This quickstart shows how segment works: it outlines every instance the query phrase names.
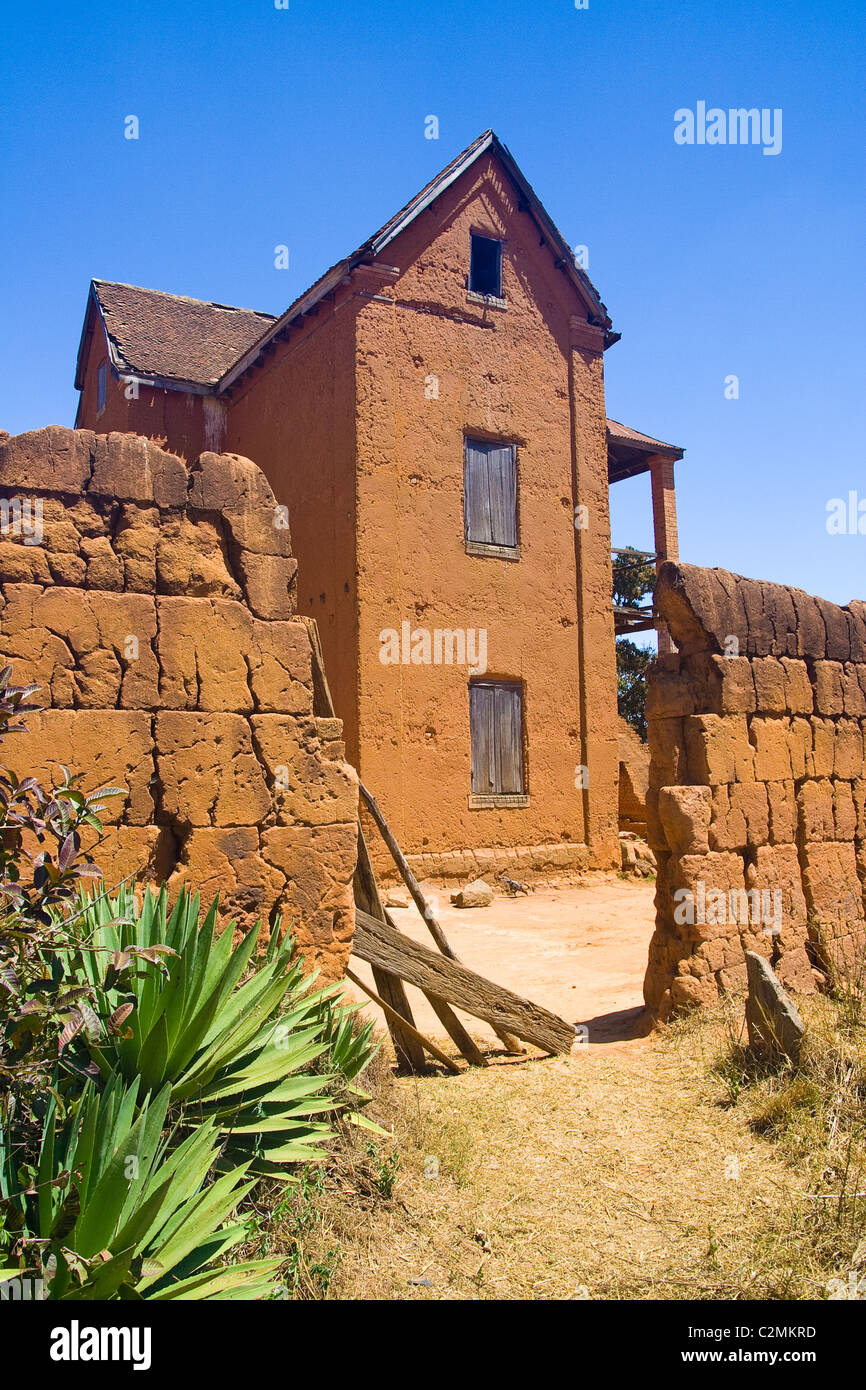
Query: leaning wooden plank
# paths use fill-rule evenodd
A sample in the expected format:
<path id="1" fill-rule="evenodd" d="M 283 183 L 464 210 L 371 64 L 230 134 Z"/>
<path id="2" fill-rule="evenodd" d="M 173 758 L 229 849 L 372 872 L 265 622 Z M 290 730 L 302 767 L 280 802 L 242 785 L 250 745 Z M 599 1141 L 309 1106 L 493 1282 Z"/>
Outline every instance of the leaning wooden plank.
<path id="1" fill-rule="evenodd" d="M 335 717 L 335 710 L 325 670 L 323 650 L 316 620 L 308 615 L 299 615 L 307 630 L 311 648 L 311 672 L 313 680 L 314 706 L 314 713 L 321 717 Z"/>
<path id="2" fill-rule="evenodd" d="M 359 792 L 393 857 L 403 879 L 423 919 L 441 952 L 452 960 L 457 958 L 442 929 L 425 898 L 419 884 L 405 858 L 377 802 L 373 796 L 359 779 Z"/>
<path id="3" fill-rule="evenodd" d="M 453 961 L 458 959 L 397 842 L 380 807 L 374 797 L 359 779 L 359 791 L 388 848 L 421 916 L 442 953 Z M 495 1029 L 507 1050 L 516 1053 L 523 1051 L 518 1039 L 507 1032 Z M 457 1039 L 440 1013 L 439 1017 L 468 1061 L 474 1060 Z M 472 1047 L 471 1041 L 453 1014 L 452 1018 Z M 436 1003 L 431 999 L 434 1008 L 438 1010 Z"/>
<path id="4" fill-rule="evenodd" d="M 413 1026 L 408 1025 L 404 1019 L 396 1019 L 402 1032 L 411 1031 L 418 1043 L 445 1066 L 449 1070 L 456 1074 L 462 1074 L 462 1069 L 430 1040 Z M 393 1014 L 393 1010 L 386 1000 L 368 987 L 363 981 L 347 968 L 346 975 L 349 980 L 367 994 L 383 1011 L 387 1017 Z"/>
<path id="5" fill-rule="evenodd" d="M 413 1035 L 413 1017 L 403 983 L 399 978 L 374 967 L 374 978 L 379 992 L 387 1002 L 386 1019 L 394 1046 L 398 1066 L 401 1070 L 422 1071 L 425 1064 L 423 1049 Z M 315 618 L 303 615 L 303 619 L 310 642 L 315 714 L 321 717 L 334 717 L 335 710 L 326 674 L 320 636 Z M 384 920 L 384 914 L 361 825 L 358 821 L 358 859 L 354 879 L 355 903 L 380 920 Z"/>
<path id="6" fill-rule="evenodd" d="M 425 1063 L 423 1050 L 414 1035 L 414 1020 L 402 980 L 398 976 L 389 974 L 378 966 L 374 966 L 374 979 L 378 992 L 387 1002 L 391 1011 L 386 1016 L 399 1068 L 417 1072 L 423 1070 Z M 356 911 L 365 910 L 376 920 L 384 921 L 385 916 L 362 828 L 358 823 L 358 857 L 354 880 L 354 892 Z"/>
<path id="7" fill-rule="evenodd" d="M 487 1066 L 487 1060 L 483 1053 L 465 1029 L 448 1003 L 437 995 L 430 993 L 426 993 L 427 998 L 443 1026 L 462 1055 L 470 1065 L 483 1067 Z"/>
<path id="8" fill-rule="evenodd" d="M 356 926 L 353 949 L 360 958 L 446 1000 L 451 1004 L 546 1051 L 555 1053 L 568 1052 L 576 1040 L 574 1028 L 556 1015 L 480 976 L 463 965 L 435 952 L 405 936 L 386 923 L 377 921 L 361 909 L 356 911 Z"/>

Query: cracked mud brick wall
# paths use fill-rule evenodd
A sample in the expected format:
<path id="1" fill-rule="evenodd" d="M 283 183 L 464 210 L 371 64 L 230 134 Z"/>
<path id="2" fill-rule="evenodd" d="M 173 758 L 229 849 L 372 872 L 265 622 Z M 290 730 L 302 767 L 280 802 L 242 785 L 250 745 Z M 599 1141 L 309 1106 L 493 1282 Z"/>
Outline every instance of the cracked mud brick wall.
<path id="1" fill-rule="evenodd" d="M 304 622 L 295 616 L 295 573 L 288 528 L 257 465 L 236 455 L 203 454 L 190 465 L 140 436 L 51 427 L 0 441 L 0 494 L 10 503 L 0 539 L 0 655 L 12 664 L 15 683 L 38 682 L 44 712 L 30 719 L 30 732 L 7 738 L 0 759 L 20 774 L 55 775 L 60 763 L 85 774 L 84 787 L 113 784 L 127 788 L 126 800 L 116 799 L 99 859 L 109 885 L 138 870 L 146 880 L 192 885 L 206 902 L 219 889 L 225 914 L 247 923 L 278 911 L 294 922 L 299 948 L 330 978 L 339 978 L 350 952 L 354 915 L 351 881 L 356 857 L 357 783 L 344 758 L 341 722 L 314 716 L 310 642 Z M 40 541 L 15 524 L 14 499 L 21 502 L 32 533 L 41 507 Z"/>
<path id="2" fill-rule="evenodd" d="M 659 861 L 655 923 L 645 984 L 646 1004 L 663 1018 L 679 1007 L 713 1002 L 722 990 L 744 987 L 746 949 L 769 957 L 786 987 L 811 993 L 829 972 L 848 970 L 863 941 L 866 894 L 866 604 L 854 600 L 845 608 L 781 585 L 750 580 L 726 572 L 668 563 L 659 572 L 655 602 L 677 645 L 678 652 L 657 662 L 647 696 L 651 761 L 647 807 L 648 837 Z M 766 893 L 766 898 L 740 896 L 752 890 Z"/>

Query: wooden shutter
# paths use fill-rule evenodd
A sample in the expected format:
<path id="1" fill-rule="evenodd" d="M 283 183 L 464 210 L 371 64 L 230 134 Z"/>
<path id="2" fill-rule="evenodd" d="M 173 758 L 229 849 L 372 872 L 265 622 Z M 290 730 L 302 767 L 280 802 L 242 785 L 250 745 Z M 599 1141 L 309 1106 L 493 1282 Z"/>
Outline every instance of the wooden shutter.
<path id="1" fill-rule="evenodd" d="M 490 491 L 490 505 L 492 540 L 494 544 L 506 546 L 517 546 L 516 509 L 516 449 L 514 445 L 491 447 L 488 457 L 488 475 Z"/>
<path id="2" fill-rule="evenodd" d="M 523 793 L 522 709 L 522 693 L 520 687 L 512 685 L 502 685 L 495 688 L 498 778 L 497 791 L 504 794 L 514 794 Z"/>
<path id="3" fill-rule="evenodd" d="M 471 684 L 469 688 L 470 700 L 471 778 L 471 790 L 474 794 L 489 795 L 495 791 L 496 782 L 495 729 L 495 688 L 490 685 Z"/>
<path id="4" fill-rule="evenodd" d="M 522 794 L 524 790 L 522 732 L 522 691 L 519 685 L 487 682 L 470 684 L 471 792 L 479 795 Z"/>
<path id="5" fill-rule="evenodd" d="M 488 448 L 483 442 L 467 440 L 465 446 L 464 499 L 466 540 L 482 543 L 492 543 L 492 531 L 490 501 L 490 489 L 488 473 Z"/>
<path id="6" fill-rule="evenodd" d="M 485 441 L 466 439 L 465 446 L 464 489 L 465 532 L 467 540 L 479 543 L 517 547 L 516 485 L 516 447 L 512 445 L 500 445 Z"/>

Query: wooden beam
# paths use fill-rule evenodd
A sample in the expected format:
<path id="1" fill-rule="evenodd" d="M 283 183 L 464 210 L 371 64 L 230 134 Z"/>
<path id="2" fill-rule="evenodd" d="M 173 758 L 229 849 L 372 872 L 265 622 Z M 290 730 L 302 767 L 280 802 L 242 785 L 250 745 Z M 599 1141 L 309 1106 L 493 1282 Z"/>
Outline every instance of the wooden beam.
<path id="1" fill-rule="evenodd" d="M 415 1036 L 414 1019 L 402 979 L 374 964 L 373 972 L 377 991 L 388 1003 L 390 1011 L 386 1016 L 395 1050 L 398 1067 L 415 1072 L 422 1071 L 425 1065 L 423 1049 Z M 358 860 L 353 881 L 356 912 L 364 908 L 372 918 L 384 922 L 385 916 L 362 828 L 358 823 Z"/>
<path id="2" fill-rule="evenodd" d="M 457 958 L 434 914 L 424 896 L 419 884 L 389 827 L 381 809 L 373 796 L 359 779 L 359 788 L 360 794 L 379 830 L 421 915 L 440 951 L 451 959 Z"/>
<path id="3" fill-rule="evenodd" d="M 465 1029 L 455 1013 L 444 999 L 432 993 L 426 995 L 437 1016 L 459 1051 L 470 1065 L 483 1067 L 487 1065 L 487 1060 L 483 1053 Z"/>
<path id="4" fill-rule="evenodd" d="M 410 1005 L 402 980 L 374 966 L 373 974 L 377 989 L 384 1002 L 383 1009 L 394 1046 L 398 1068 L 415 1072 L 422 1071 L 425 1065 L 424 1051 L 417 1037 Z M 362 828 L 358 821 L 358 857 L 353 882 L 354 902 L 380 921 L 385 916 Z M 334 717 L 335 710 L 325 670 L 323 652 L 317 624 L 313 617 L 303 616 L 310 642 L 314 709 L 320 716 Z"/>
<path id="5" fill-rule="evenodd" d="M 387 846 L 420 914 L 441 952 L 451 960 L 458 960 L 421 888 L 389 827 L 385 817 L 374 797 L 359 779 L 359 791 Z M 510 1034 L 494 1029 L 508 1051 L 516 1053 L 523 1051 L 518 1039 Z M 451 1014 L 452 1020 L 473 1049 L 474 1045 L 455 1016 Z M 468 1061 L 473 1060 L 449 1028 L 449 1033 Z M 440 1014 L 440 1019 L 445 1025 L 446 1019 Z M 430 1002 L 437 1008 L 432 997 Z"/>
<path id="6" fill-rule="evenodd" d="M 421 1046 L 444 1065 L 447 1069 L 456 1074 L 462 1074 L 462 1069 L 430 1040 L 418 1030 L 399 1017 L 392 1018 L 399 1026 L 402 1032 L 409 1031 Z M 394 1011 L 388 1003 L 347 968 L 345 973 L 347 978 L 371 998 L 383 1011 L 387 1018 L 394 1015 Z"/>
<path id="7" fill-rule="evenodd" d="M 478 975 L 460 963 L 439 954 L 405 936 L 386 922 L 378 921 L 360 908 L 356 912 L 356 927 L 353 945 L 354 953 L 372 965 L 398 976 L 429 994 L 434 994 L 453 1005 L 550 1053 L 568 1053 L 575 1042 L 575 1029 L 551 1012 Z"/>

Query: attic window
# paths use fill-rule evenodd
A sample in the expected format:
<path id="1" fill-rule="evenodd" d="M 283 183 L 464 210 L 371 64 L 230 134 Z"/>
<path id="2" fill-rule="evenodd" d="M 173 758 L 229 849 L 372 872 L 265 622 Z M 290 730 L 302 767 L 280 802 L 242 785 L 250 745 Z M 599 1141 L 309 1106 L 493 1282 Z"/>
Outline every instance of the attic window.
<path id="1" fill-rule="evenodd" d="M 472 233 L 469 284 L 469 291 L 488 297 L 501 298 L 502 294 L 501 281 L 501 259 L 502 245 L 501 241 Z"/>
<path id="2" fill-rule="evenodd" d="M 100 414 L 104 409 L 106 404 L 107 388 L 107 365 L 104 361 L 98 368 L 97 381 L 97 413 Z"/>

